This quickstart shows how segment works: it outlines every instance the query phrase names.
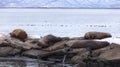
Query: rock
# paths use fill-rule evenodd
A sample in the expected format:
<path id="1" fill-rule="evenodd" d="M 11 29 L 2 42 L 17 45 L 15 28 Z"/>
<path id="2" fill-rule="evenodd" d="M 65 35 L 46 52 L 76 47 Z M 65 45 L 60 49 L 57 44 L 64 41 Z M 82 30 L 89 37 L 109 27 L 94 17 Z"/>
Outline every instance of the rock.
<path id="1" fill-rule="evenodd" d="M 86 48 L 79 48 L 77 49 L 71 49 L 67 52 L 69 53 L 76 54 L 80 54 L 85 52 L 88 51 Z"/>
<path id="2" fill-rule="evenodd" d="M 24 56 L 32 57 L 36 58 L 40 57 L 38 58 L 43 58 L 43 57 L 47 58 L 53 56 L 58 56 L 63 55 L 67 52 L 66 51 L 65 49 L 55 50 L 57 51 L 50 51 L 52 52 L 41 50 L 32 49 L 30 50 L 25 51 L 21 54 Z"/>
<path id="3" fill-rule="evenodd" d="M 104 60 L 105 61 L 112 61 L 119 60 L 120 62 L 120 51 L 119 53 L 120 49 L 120 48 L 114 48 L 116 49 L 112 49 L 108 51 L 103 52 L 105 53 L 100 54 L 99 58 Z"/>
<path id="4" fill-rule="evenodd" d="M 41 47 L 36 44 L 32 44 L 25 42 L 23 42 L 17 39 L 12 38 L 7 40 L 10 44 L 11 47 L 20 49 L 24 50 L 33 49 L 41 49 Z"/>
<path id="5" fill-rule="evenodd" d="M 27 43 L 34 44 L 34 47 L 35 45 L 37 49 L 37 47 L 40 48 L 38 47 L 43 48 L 48 44 L 44 44 L 39 40 L 41 39 L 30 39 L 25 42 Z"/>
<path id="6" fill-rule="evenodd" d="M 17 38 L 23 41 L 26 39 L 27 39 L 28 35 L 27 34 L 24 30 L 20 29 L 16 29 L 11 32 L 13 33 L 10 33 L 11 37 Z"/>
<path id="7" fill-rule="evenodd" d="M 120 56 L 119 50 L 120 52 L 119 48 L 120 50 L 120 45 L 116 44 L 114 44 L 114 43 L 106 47 L 101 48 L 96 50 L 92 50 L 92 52 L 88 51 L 81 52 L 77 54 L 77 55 L 72 58 L 71 57 L 71 62 L 77 64 L 82 64 L 80 63 L 84 64 L 85 62 L 85 67 L 90 67 L 88 66 L 93 67 L 104 67 L 102 66 L 107 67 L 108 66 L 109 67 L 113 67 L 117 65 L 119 65 L 116 67 L 119 67 L 120 58 L 119 54 Z"/>
<path id="8" fill-rule="evenodd" d="M 74 64 L 79 64 L 85 66 L 85 64 L 84 60 L 88 58 L 89 54 L 89 51 L 85 49 L 80 49 L 82 50 L 79 50 L 78 54 L 72 57 L 71 59 L 71 63 Z"/>
<path id="9" fill-rule="evenodd" d="M 37 44 L 39 43 L 40 38 L 31 38 L 33 39 L 28 39 L 25 41 L 26 43 Z"/>
<path id="10" fill-rule="evenodd" d="M 65 48 L 65 43 L 68 41 L 62 41 L 55 43 L 55 44 L 48 47 L 42 50 L 51 51 L 52 51 Z"/>
<path id="11" fill-rule="evenodd" d="M 24 56 L 35 58 L 44 57 L 45 54 L 49 52 L 40 50 L 33 49 L 25 51 L 21 54 Z"/>
<path id="12" fill-rule="evenodd" d="M 67 49 L 61 49 L 53 51 L 46 51 L 40 50 L 33 49 L 25 51 L 22 53 L 22 57 L 23 56 L 34 58 L 43 59 L 45 60 L 49 58 L 50 59 L 52 57 L 57 58 L 57 59 L 62 56 L 63 56 L 67 53 L 66 50 Z"/>
<path id="13" fill-rule="evenodd" d="M 86 34 L 85 32 L 84 38 L 87 39 L 101 39 L 105 38 L 112 37 L 110 33 L 102 32 L 87 32 Z"/>
<path id="14" fill-rule="evenodd" d="M 120 56 L 119 58 L 120 52 L 119 54 L 120 45 L 112 43 L 112 44 L 106 47 L 95 50 L 92 50 L 92 52 L 87 52 L 89 53 L 86 52 L 82 54 L 79 54 L 72 58 L 72 62 L 73 61 L 77 63 L 82 62 L 79 60 L 83 60 L 81 61 L 86 63 L 86 65 L 84 66 L 89 67 L 89 66 L 92 67 L 119 67 L 120 63 L 119 65 L 120 61 Z"/>
<path id="15" fill-rule="evenodd" d="M 65 49 L 60 49 L 52 51 L 50 51 L 50 52 L 45 54 L 44 57 L 54 57 L 59 56 L 63 56 L 68 52 L 68 48 L 63 48 Z"/>
<path id="16" fill-rule="evenodd" d="M 86 65 L 86 64 L 81 57 L 77 56 L 76 56 L 72 58 L 71 61 L 72 64 L 79 64 L 79 67 L 85 67 Z"/>
<path id="17" fill-rule="evenodd" d="M 52 45 L 57 42 L 61 41 L 63 40 L 59 37 L 57 37 L 53 35 L 49 34 L 50 35 L 44 36 L 45 37 L 41 38 L 40 42 L 41 42 L 43 46 L 44 44 L 44 47 L 47 47 Z M 40 45 L 41 47 L 41 44 Z"/>
<path id="18" fill-rule="evenodd" d="M 107 61 L 111 62 L 114 61 L 120 61 L 120 45 L 111 44 L 110 48 L 106 48 L 106 50 L 104 47 L 104 51 L 102 48 L 101 51 L 101 52 L 99 56 L 98 55 L 98 59 L 106 62 Z M 99 51 L 100 51 L 100 50 L 99 49 Z"/>
<path id="19" fill-rule="evenodd" d="M 43 42 L 42 41 L 41 39 L 37 39 L 33 38 L 35 39 L 28 39 L 27 38 L 26 43 L 35 44 L 42 48 L 44 48 L 49 44 L 47 44 Z"/>
<path id="20" fill-rule="evenodd" d="M 0 47 L 9 46 L 10 46 L 10 43 L 5 40 L 0 40 Z"/>
<path id="21" fill-rule="evenodd" d="M 71 40 L 67 42 L 66 41 L 66 45 L 72 48 L 86 48 L 94 50 L 97 49 L 105 47 L 109 45 L 109 43 L 105 41 L 100 41 L 86 40 Z"/>
<path id="22" fill-rule="evenodd" d="M 0 56 L 2 57 L 14 55 L 18 54 L 22 51 L 20 49 L 16 49 L 11 47 L 0 47 Z"/>

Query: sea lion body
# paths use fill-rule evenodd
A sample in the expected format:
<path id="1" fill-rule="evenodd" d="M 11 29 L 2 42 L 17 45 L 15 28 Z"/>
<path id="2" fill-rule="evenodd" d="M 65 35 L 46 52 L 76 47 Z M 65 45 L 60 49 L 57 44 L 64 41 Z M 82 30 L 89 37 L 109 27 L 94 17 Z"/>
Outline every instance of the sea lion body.
<path id="1" fill-rule="evenodd" d="M 94 49 L 92 50 L 97 49 L 110 45 L 109 44 L 109 43 L 105 41 L 100 41 L 86 40 L 72 40 L 70 41 L 69 41 L 65 44 L 68 46 L 72 48 L 85 48 Z"/>
<path id="2" fill-rule="evenodd" d="M 101 39 L 105 38 L 112 37 L 110 33 L 100 32 L 87 32 L 84 37 L 86 39 Z"/>

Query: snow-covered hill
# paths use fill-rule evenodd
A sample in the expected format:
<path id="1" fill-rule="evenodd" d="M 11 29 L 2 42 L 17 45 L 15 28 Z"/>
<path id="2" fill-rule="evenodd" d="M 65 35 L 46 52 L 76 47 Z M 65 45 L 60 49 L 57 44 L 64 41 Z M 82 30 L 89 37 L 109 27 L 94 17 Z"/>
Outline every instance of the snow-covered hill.
<path id="1" fill-rule="evenodd" d="M 120 0 L 0 0 L 0 7 L 67 7 L 82 8 L 120 8 Z"/>

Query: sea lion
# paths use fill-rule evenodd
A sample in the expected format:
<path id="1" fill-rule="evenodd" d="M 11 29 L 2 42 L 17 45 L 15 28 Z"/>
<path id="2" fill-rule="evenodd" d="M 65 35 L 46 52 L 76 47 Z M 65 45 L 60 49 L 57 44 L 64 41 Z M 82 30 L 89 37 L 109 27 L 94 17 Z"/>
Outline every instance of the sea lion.
<path id="1" fill-rule="evenodd" d="M 50 35 L 47 35 L 41 38 L 40 41 L 41 45 L 40 43 L 39 45 L 41 46 L 42 43 L 42 47 L 44 44 L 44 47 L 48 47 L 48 46 L 52 45 L 57 42 L 58 42 L 63 40 L 59 37 L 57 37 L 53 35 L 49 34 Z"/>
<path id="2" fill-rule="evenodd" d="M 87 32 L 86 34 L 85 32 L 84 38 L 87 39 L 101 39 L 105 38 L 112 37 L 110 33 L 102 32 Z"/>
<path id="3" fill-rule="evenodd" d="M 28 36 L 26 32 L 22 29 L 16 29 L 11 32 L 13 33 L 10 33 L 11 37 L 13 37 L 23 41 L 26 39 L 27 39 Z"/>
<path id="4" fill-rule="evenodd" d="M 87 48 L 91 50 L 93 50 L 101 48 L 109 45 L 110 44 L 106 41 L 100 41 L 86 40 L 72 40 L 67 42 L 66 41 L 66 45 L 72 48 Z"/>

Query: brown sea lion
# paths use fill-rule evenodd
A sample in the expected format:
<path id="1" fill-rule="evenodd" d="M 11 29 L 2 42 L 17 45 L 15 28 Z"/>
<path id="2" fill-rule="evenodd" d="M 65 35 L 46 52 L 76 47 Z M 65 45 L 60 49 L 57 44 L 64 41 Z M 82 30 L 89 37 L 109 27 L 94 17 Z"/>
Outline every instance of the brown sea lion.
<path id="1" fill-rule="evenodd" d="M 49 34 L 50 35 L 44 36 L 44 37 L 40 39 L 40 43 L 41 41 L 40 47 L 41 45 L 42 44 L 43 45 L 45 46 L 43 47 L 47 47 L 51 45 L 52 45 L 57 42 L 61 41 L 63 40 L 59 37 L 57 37 L 53 35 Z"/>
<path id="2" fill-rule="evenodd" d="M 87 32 L 86 34 L 85 32 L 84 38 L 87 39 L 101 39 L 105 38 L 112 37 L 110 33 L 102 32 Z"/>
<path id="3" fill-rule="evenodd" d="M 25 40 L 28 36 L 26 32 L 22 29 L 16 29 L 11 32 L 13 33 L 10 33 L 11 37 L 13 37 L 21 40 Z"/>
<path id="4" fill-rule="evenodd" d="M 101 48 L 109 45 L 109 43 L 105 41 L 100 41 L 86 40 L 72 40 L 67 42 L 66 41 L 66 45 L 72 48 L 87 48 L 92 49 L 92 50 Z"/>

